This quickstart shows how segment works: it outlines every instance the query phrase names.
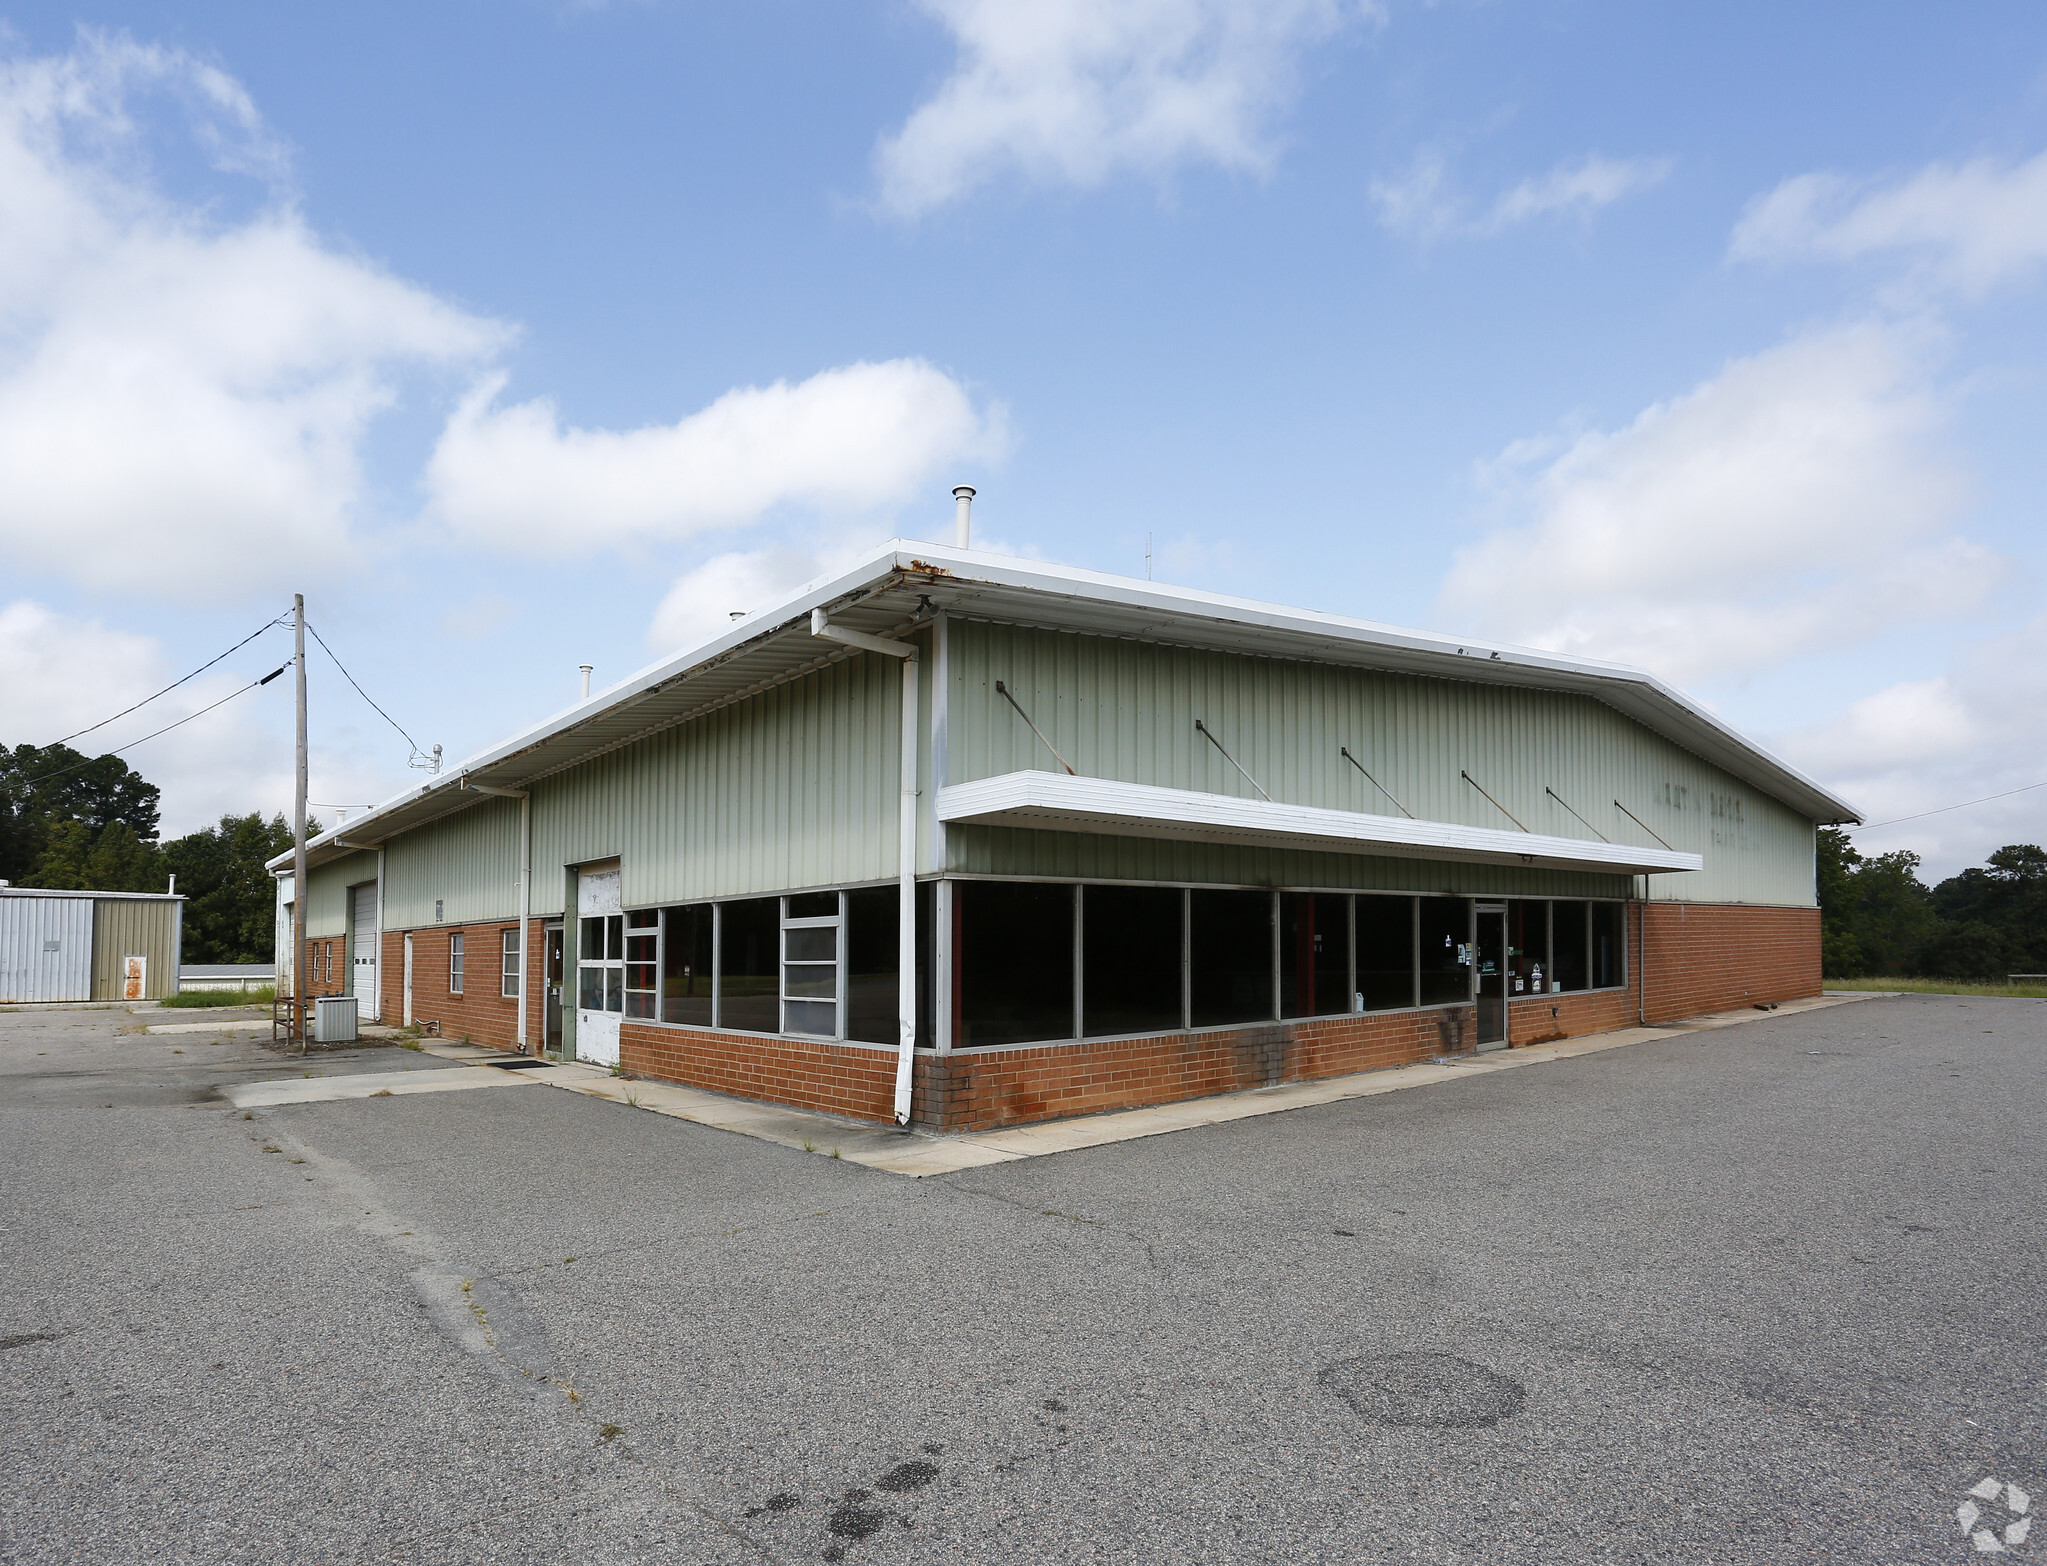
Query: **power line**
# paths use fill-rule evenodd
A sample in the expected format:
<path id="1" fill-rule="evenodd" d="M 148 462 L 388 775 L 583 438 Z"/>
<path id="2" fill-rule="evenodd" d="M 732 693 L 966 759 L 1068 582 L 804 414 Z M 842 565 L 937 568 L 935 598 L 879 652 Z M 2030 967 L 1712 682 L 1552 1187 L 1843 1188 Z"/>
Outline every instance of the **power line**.
<path id="1" fill-rule="evenodd" d="M 1885 821 L 1847 828 L 1850 832 L 1874 829 L 1916 820 L 2027 792 L 2047 786 L 2047 780 L 1968 801 Z"/>
<path id="2" fill-rule="evenodd" d="M 107 719 L 55 741 L 48 748 L 67 743 L 79 737 L 96 731 L 136 711 L 208 670 L 282 622 L 285 617 L 281 615 L 212 660 L 141 701 Z"/>
<path id="3" fill-rule="evenodd" d="M 414 756 L 424 755 L 415 739 L 371 699 L 328 646 L 309 620 L 306 627 L 362 699 L 401 735 L 406 739 Z"/>
<path id="4" fill-rule="evenodd" d="M 277 669 L 199 710 L 125 746 L 33 778 L 22 780 L 22 786 L 30 786 L 80 769 L 98 760 L 120 755 L 212 711 L 238 696 L 276 679 L 292 665 L 288 662 Z"/>

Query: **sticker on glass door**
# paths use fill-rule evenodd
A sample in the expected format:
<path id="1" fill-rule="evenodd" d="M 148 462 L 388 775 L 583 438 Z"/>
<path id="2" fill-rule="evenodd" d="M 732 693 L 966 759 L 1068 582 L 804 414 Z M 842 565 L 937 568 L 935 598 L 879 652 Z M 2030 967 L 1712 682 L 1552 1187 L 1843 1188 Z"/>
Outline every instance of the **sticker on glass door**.
<path id="1" fill-rule="evenodd" d="M 619 869 L 581 872 L 578 877 L 577 994 L 575 1045 L 577 1058 L 608 1066 L 620 1063 L 620 1018 L 624 1007 L 625 945 Z"/>

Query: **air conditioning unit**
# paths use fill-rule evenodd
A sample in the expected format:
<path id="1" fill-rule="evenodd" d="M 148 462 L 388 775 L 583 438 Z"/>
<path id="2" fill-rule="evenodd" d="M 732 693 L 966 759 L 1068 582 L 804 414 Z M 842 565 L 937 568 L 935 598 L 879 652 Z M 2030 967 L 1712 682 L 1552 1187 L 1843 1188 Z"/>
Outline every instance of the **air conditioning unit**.
<path id="1" fill-rule="evenodd" d="M 358 1021 L 357 998 L 353 995 L 317 996 L 315 1003 L 313 1042 L 327 1044 L 355 1042 L 358 1038 Z"/>

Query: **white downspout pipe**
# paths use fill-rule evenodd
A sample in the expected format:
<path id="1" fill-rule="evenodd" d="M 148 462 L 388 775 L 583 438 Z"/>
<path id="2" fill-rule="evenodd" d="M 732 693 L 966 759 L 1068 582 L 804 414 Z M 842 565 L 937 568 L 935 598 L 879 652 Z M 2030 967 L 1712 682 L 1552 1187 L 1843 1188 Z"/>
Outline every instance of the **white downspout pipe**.
<path id="1" fill-rule="evenodd" d="M 812 635 L 902 660 L 901 786 L 899 824 L 899 1048 L 892 1111 L 896 1125 L 906 1127 L 910 1121 L 917 1011 L 915 916 L 919 721 L 919 655 L 912 644 L 831 625 L 823 608 L 812 611 Z"/>
<path id="2" fill-rule="evenodd" d="M 529 994 L 533 967 L 530 936 L 531 908 L 531 829 L 530 796 L 528 791 L 471 783 L 466 775 L 459 781 L 462 789 L 498 797 L 515 798 L 520 802 L 519 934 L 521 974 L 517 1003 L 516 1038 L 521 1053 L 530 1053 L 529 1032 Z"/>

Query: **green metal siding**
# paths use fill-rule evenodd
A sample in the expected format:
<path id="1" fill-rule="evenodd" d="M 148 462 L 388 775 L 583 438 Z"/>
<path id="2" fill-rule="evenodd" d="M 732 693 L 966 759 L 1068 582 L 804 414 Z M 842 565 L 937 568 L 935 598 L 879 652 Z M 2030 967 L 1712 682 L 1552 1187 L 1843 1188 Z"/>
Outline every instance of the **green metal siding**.
<path id="1" fill-rule="evenodd" d="M 395 837 L 385 848 L 384 928 L 392 930 L 427 927 L 436 923 L 435 901 L 442 902 L 440 922 L 451 924 L 515 918 L 519 911 L 519 800 L 477 794 L 475 805 L 426 829 Z"/>
<path id="2" fill-rule="evenodd" d="M 1059 765 L 993 687 L 1001 678 L 1064 758 L 1082 775 L 1247 797 L 1256 793 L 1192 724 L 1198 718 L 1276 801 L 1393 815 L 1394 806 L 1338 753 L 1345 745 L 1407 809 L 1424 819 L 1512 830 L 1514 824 L 1459 775 L 1466 770 L 1530 831 L 1563 837 L 1592 838 L 1544 789 L 1552 788 L 1612 840 L 1653 847 L 1652 840 L 1613 806 L 1619 798 L 1673 847 L 1705 856 L 1703 872 L 1652 878 L 1651 896 L 1681 900 L 1813 905 L 1813 823 L 1594 700 L 1579 696 L 1206 652 L 1136 641 L 958 620 L 949 625 L 949 783 Z M 949 868 L 991 874 L 1093 874 L 1236 883 L 1546 892 L 1558 895 L 1609 895 L 1618 878 L 1182 845 L 1061 842 L 1062 834 L 955 829 L 948 834 Z"/>
<path id="3" fill-rule="evenodd" d="M 126 955 L 137 954 L 147 958 L 145 998 L 160 999 L 176 991 L 179 903 L 110 899 L 94 901 L 91 1000 L 122 1000 Z"/>
<path id="4" fill-rule="evenodd" d="M 561 913 L 559 867 L 619 858 L 627 906 L 749 895 L 891 877 L 896 872 L 901 694 L 900 665 L 880 655 L 859 654 L 533 785 L 534 862 L 536 915 Z"/>
<path id="5" fill-rule="evenodd" d="M 349 887 L 377 879 L 377 857 L 375 851 L 363 851 L 311 869 L 308 877 L 310 885 L 306 914 L 306 938 L 341 938 L 347 936 Z"/>

